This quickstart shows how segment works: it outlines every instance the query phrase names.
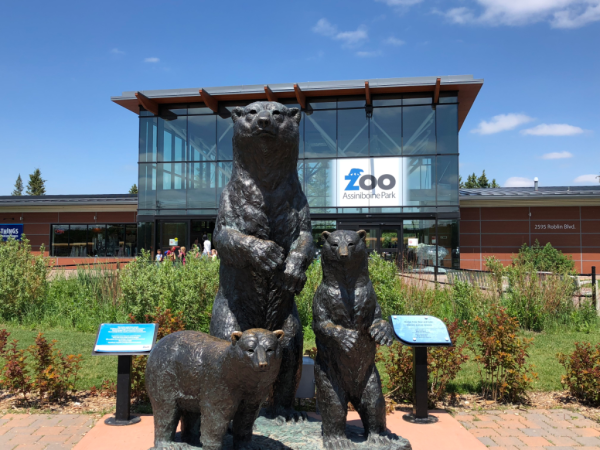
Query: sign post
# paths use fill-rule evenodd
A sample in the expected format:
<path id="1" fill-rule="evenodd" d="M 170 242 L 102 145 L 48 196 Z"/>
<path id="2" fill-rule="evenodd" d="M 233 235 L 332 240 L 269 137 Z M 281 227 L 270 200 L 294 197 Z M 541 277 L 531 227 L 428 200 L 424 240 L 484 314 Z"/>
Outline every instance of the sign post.
<path id="1" fill-rule="evenodd" d="M 405 345 L 413 348 L 413 410 L 411 414 L 404 415 L 403 419 L 410 422 L 424 424 L 437 422 L 437 417 L 428 414 L 428 389 L 427 348 L 439 346 L 451 346 L 452 342 L 444 322 L 434 316 L 405 316 L 393 315 L 390 319 L 395 334 L 398 340 Z"/>
<path id="2" fill-rule="evenodd" d="M 107 355 L 118 356 L 116 406 L 115 416 L 109 418 L 104 422 L 108 425 L 115 425 L 119 426 L 136 424 L 141 420 L 139 416 L 130 416 L 131 377 L 132 355 L 148 355 L 152 349 L 156 340 L 158 329 L 157 324 L 101 324 L 98 333 L 95 346 L 92 355 Z"/>

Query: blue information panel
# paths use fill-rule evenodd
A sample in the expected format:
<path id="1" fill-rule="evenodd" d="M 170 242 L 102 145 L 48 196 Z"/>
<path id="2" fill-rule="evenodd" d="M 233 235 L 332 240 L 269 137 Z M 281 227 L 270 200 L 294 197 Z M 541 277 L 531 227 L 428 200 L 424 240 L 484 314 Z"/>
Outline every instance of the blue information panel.
<path id="1" fill-rule="evenodd" d="M 415 347 L 452 346 L 452 343 L 447 328 L 443 321 L 433 316 L 420 316 L 414 315 L 408 316 L 393 315 L 390 319 L 392 325 L 396 336 L 402 343 L 408 346 Z"/>
<path id="2" fill-rule="evenodd" d="M 94 349 L 94 353 L 106 353 L 111 354 L 120 353 L 125 354 L 146 353 L 150 352 L 156 340 L 157 324 L 101 324 Z"/>
<path id="3" fill-rule="evenodd" d="M 21 240 L 23 232 L 23 224 L 0 224 L 0 236 L 4 242 L 5 241 L 8 240 L 9 236 L 16 240 Z"/>

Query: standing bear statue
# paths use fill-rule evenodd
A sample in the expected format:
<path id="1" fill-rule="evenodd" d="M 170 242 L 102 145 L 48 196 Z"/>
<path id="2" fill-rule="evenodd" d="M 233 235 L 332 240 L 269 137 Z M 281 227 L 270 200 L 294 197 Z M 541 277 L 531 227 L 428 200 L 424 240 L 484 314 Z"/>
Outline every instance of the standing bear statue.
<path id="1" fill-rule="evenodd" d="M 272 331 L 282 329 L 285 334 L 281 343 L 283 354 L 280 372 L 274 385 L 267 414 L 281 423 L 286 420 L 297 420 L 304 417 L 294 411 L 295 394 L 301 375 L 303 335 L 294 296 L 301 291 L 306 281 L 305 271 L 313 258 L 314 251 L 308 202 L 302 190 L 297 171 L 299 148 L 299 126 L 301 115 L 297 108 L 289 108 L 277 102 L 255 102 L 243 108 L 237 107 L 231 112 L 234 124 L 233 141 L 233 167 L 230 181 L 222 192 L 213 240 L 220 257 L 220 283 L 213 307 L 210 328 L 210 335 L 226 339 L 235 331 L 243 331 L 253 328 L 264 328 Z"/>
<path id="2" fill-rule="evenodd" d="M 366 231 L 349 231 L 339 230 L 334 232 L 323 232 L 324 243 L 321 254 L 323 279 L 315 294 L 313 304 L 313 328 L 316 336 L 317 354 L 315 364 L 315 377 L 318 405 L 322 415 L 323 446 L 328 450 L 355 448 L 345 434 L 348 402 L 352 404 L 359 414 L 367 436 L 366 449 L 410 449 L 410 442 L 388 432 L 386 428 L 386 414 L 379 373 L 375 365 L 376 344 L 391 346 L 394 339 L 393 330 L 388 321 L 382 319 L 382 312 L 369 276 L 368 267 L 368 253 L 365 241 Z"/>

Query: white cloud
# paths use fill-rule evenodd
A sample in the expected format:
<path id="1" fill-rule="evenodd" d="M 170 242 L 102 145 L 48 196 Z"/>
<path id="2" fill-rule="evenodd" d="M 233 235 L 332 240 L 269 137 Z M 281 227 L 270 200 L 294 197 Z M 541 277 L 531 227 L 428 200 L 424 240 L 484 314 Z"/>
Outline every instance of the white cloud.
<path id="1" fill-rule="evenodd" d="M 505 187 L 533 187 L 534 183 L 535 182 L 531 179 L 523 177 L 509 177 L 502 186 Z"/>
<path id="2" fill-rule="evenodd" d="M 350 31 L 337 33 L 334 37 L 334 39 L 343 41 L 346 46 L 351 46 L 356 44 L 364 40 L 368 39 L 367 29 L 364 25 L 360 25 L 355 31 Z"/>
<path id="3" fill-rule="evenodd" d="M 546 136 L 568 136 L 580 134 L 584 132 L 582 128 L 566 124 L 541 124 L 529 129 L 522 130 L 521 133 L 525 135 Z"/>
<path id="4" fill-rule="evenodd" d="M 516 26 L 543 21 L 547 21 L 555 28 L 577 28 L 596 21 L 600 21 L 600 0 L 473 0 L 480 7 L 478 11 L 465 6 L 451 9 L 442 14 L 451 22 L 458 24 L 477 24 L 497 26 L 502 25 Z"/>
<path id="5" fill-rule="evenodd" d="M 161 60 L 159 58 L 155 57 L 148 57 L 150 58 L 145 58 L 144 62 L 151 63 L 157 63 Z"/>
<path id="6" fill-rule="evenodd" d="M 312 29 L 313 32 L 326 36 L 334 36 L 337 32 L 337 27 L 332 24 L 326 19 L 322 17 Z"/>
<path id="7" fill-rule="evenodd" d="M 524 114 L 508 113 L 510 114 L 502 114 L 494 116 L 490 121 L 481 121 L 476 129 L 471 130 L 471 132 L 483 135 L 492 134 L 513 129 L 525 123 L 532 121 L 534 119 Z"/>
<path id="8" fill-rule="evenodd" d="M 572 158 L 573 154 L 567 151 L 562 151 L 564 152 L 555 152 L 547 153 L 542 156 L 542 159 L 550 160 L 555 159 L 561 159 Z"/>
<path id="9" fill-rule="evenodd" d="M 423 0 L 375 0 L 375 1 L 384 3 L 388 5 L 389 6 L 410 6 L 421 2 Z"/>
<path id="10" fill-rule="evenodd" d="M 392 36 L 391 36 L 386 39 L 382 42 L 385 44 L 396 46 L 401 46 L 405 44 L 405 41 L 398 39 Z"/>
<path id="11" fill-rule="evenodd" d="M 372 57 L 381 56 L 383 52 L 379 51 L 359 51 L 355 53 L 357 54 L 356 55 L 360 57 Z"/>
<path id="12" fill-rule="evenodd" d="M 110 50 L 111 55 L 112 54 L 121 55 L 125 54 L 125 52 L 118 49 L 119 48 L 114 48 Z"/>
<path id="13" fill-rule="evenodd" d="M 583 184 L 596 184 L 600 182 L 600 175 L 592 174 L 585 174 L 587 175 L 583 175 L 576 177 L 573 181 L 574 183 Z"/>

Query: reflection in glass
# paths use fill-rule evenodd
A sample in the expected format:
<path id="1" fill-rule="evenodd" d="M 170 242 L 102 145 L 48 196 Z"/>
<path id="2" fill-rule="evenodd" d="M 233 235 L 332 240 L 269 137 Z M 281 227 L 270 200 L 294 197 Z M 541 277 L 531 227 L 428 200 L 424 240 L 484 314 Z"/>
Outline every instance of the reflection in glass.
<path id="1" fill-rule="evenodd" d="M 140 118 L 139 141 L 139 162 L 155 162 L 157 158 L 157 119 L 154 117 L 150 118 Z"/>
<path id="2" fill-rule="evenodd" d="M 409 158 L 404 158 L 404 170 L 405 186 L 404 190 L 405 196 L 405 200 L 404 204 L 408 206 L 412 206 L 435 205 L 435 193 L 433 157 L 411 157 Z"/>
<path id="3" fill-rule="evenodd" d="M 154 209 L 156 206 L 156 164 L 140 164 L 139 167 L 138 194 L 138 209 Z"/>
<path id="4" fill-rule="evenodd" d="M 207 163 L 190 163 L 190 169 L 189 186 L 187 192 L 188 197 L 187 208 L 216 208 L 216 163 Z"/>
<path id="5" fill-rule="evenodd" d="M 403 99 L 403 105 L 430 105 L 434 102 L 431 94 L 425 95 L 418 93 L 412 94 L 404 94 Z"/>
<path id="6" fill-rule="evenodd" d="M 438 243 L 440 250 L 437 251 L 444 254 L 440 259 L 440 266 L 457 269 L 460 269 L 460 254 L 458 245 L 459 241 L 459 226 L 458 219 L 454 219 L 450 220 L 438 220 Z M 443 252 L 439 251 L 443 249 Z"/>
<path id="7" fill-rule="evenodd" d="M 106 256 L 106 225 L 91 224 L 93 225 L 88 225 L 89 238 L 88 251 L 88 256 L 97 256 L 102 257 Z"/>
<path id="8" fill-rule="evenodd" d="M 138 231 L 137 235 L 138 239 L 138 249 L 142 250 L 143 249 L 151 252 L 151 253 L 154 258 L 154 222 L 139 222 L 137 226 L 138 227 Z"/>
<path id="9" fill-rule="evenodd" d="M 324 207 L 335 206 L 335 160 L 306 160 L 304 168 L 305 174 L 305 184 L 306 188 L 305 193 L 310 207 Z"/>
<path id="10" fill-rule="evenodd" d="M 398 229 L 387 229 L 383 228 L 381 231 L 380 246 L 382 250 L 386 248 L 388 252 L 391 249 L 398 249 Z"/>
<path id="11" fill-rule="evenodd" d="M 364 109 L 353 109 L 351 110 L 342 110 L 338 111 L 338 157 L 368 156 L 369 145 L 368 136 L 368 121 Z"/>
<path id="12" fill-rule="evenodd" d="M 217 124 L 217 134 L 218 156 L 218 160 L 233 160 L 233 155 L 232 141 L 233 135 L 233 121 L 230 116 L 226 118 L 220 116 L 216 116 Z"/>
<path id="13" fill-rule="evenodd" d="M 217 168 L 217 172 L 216 176 L 217 180 L 217 207 L 220 203 L 220 199 L 223 189 L 225 188 L 231 177 L 233 166 L 233 162 L 219 162 Z"/>
<path id="14" fill-rule="evenodd" d="M 322 237 L 322 232 L 327 231 L 332 232 L 336 230 L 336 220 L 311 220 L 312 228 L 312 234 L 314 243 L 317 250 L 321 249 L 324 243 L 324 239 Z"/>
<path id="15" fill-rule="evenodd" d="M 158 172 L 157 208 L 186 208 L 186 191 L 185 167 L 185 163 L 163 163 L 158 165 Z"/>
<path id="16" fill-rule="evenodd" d="M 457 103 L 458 99 L 458 94 L 457 90 L 452 92 L 441 92 L 439 98 L 439 103 L 443 104 L 446 103 Z"/>
<path id="17" fill-rule="evenodd" d="M 106 234 L 107 238 L 106 243 L 106 257 L 121 257 L 126 255 L 124 249 L 125 245 L 125 225 L 118 225 L 108 225 Z"/>
<path id="18" fill-rule="evenodd" d="M 437 113 L 436 123 L 437 137 L 437 154 L 450 153 L 458 153 L 458 117 L 457 104 L 451 105 L 438 105 L 436 109 Z"/>
<path id="19" fill-rule="evenodd" d="M 192 104 L 188 109 L 188 114 L 190 115 L 197 114 L 212 115 L 213 111 L 209 108 L 205 106 L 199 106 L 203 104 Z"/>
<path id="20" fill-rule="evenodd" d="M 373 106 L 377 107 L 380 106 L 402 106 L 402 100 L 400 94 L 391 94 L 389 95 L 379 95 L 373 96 Z"/>
<path id="21" fill-rule="evenodd" d="M 87 256 L 87 225 L 70 225 L 69 236 L 69 257 L 83 257 Z"/>
<path id="22" fill-rule="evenodd" d="M 399 107 L 391 107 L 389 108 L 374 108 L 371 120 L 370 133 L 370 156 L 401 155 L 402 137 L 401 127 L 402 119 L 402 109 Z"/>
<path id="23" fill-rule="evenodd" d="M 458 192 L 458 156 L 437 156 L 437 205 L 459 205 Z"/>
<path id="24" fill-rule="evenodd" d="M 69 225 L 52 225 L 52 244 L 51 255 L 56 257 L 65 256 L 69 256 L 69 248 L 68 244 L 69 240 Z"/>
<path id="25" fill-rule="evenodd" d="M 179 246 L 177 247 L 185 246 L 189 249 L 189 245 L 187 241 L 188 229 L 188 222 L 163 222 L 159 222 L 160 235 L 160 248 L 164 251 L 169 250 L 174 246 Z"/>
<path id="26" fill-rule="evenodd" d="M 216 143 L 216 116 L 213 115 L 209 116 L 192 116 L 188 117 L 188 138 L 190 154 L 191 161 L 204 161 L 215 160 L 217 152 Z"/>
<path id="27" fill-rule="evenodd" d="M 435 138 L 435 110 L 430 106 L 417 106 L 413 107 L 403 107 L 403 154 L 435 154 L 436 145 Z"/>
<path id="28" fill-rule="evenodd" d="M 307 110 L 331 109 L 335 109 L 337 103 L 334 98 L 313 98 L 307 100 Z"/>
<path id="29" fill-rule="evenodd" d="M 338 100 L 337 106 L 339 109 L 352 108 L 363 108 L 363 112 L 366 105 L 366 101 L 365 97 L 359 96 L 357 97 L 340 97 Z"/>
<path id="30" fill-rule="evenodd" d="M 161 118 L 158 119 L 158 152 L 160 161 L 186 161 L 187 122 L 187 117 L 183 116 L 172 120 L 165 120 Z"/>
<path id="31" fill-rule="evenodd" d="M 303 114 L 305 122 L 305 157 L 336 157 L 336 110 L 332 111 L 315 111 L 312 115 Z"/>
<path id="32" fill-rule="evenodd" d="M 298 177 L 303 193 L 304 191 L 304 161 L 300 160 L 299 160 L 297 164 L 297 169 Z"/>
<path id="33" fill-rule="evenodd" d="M 133 224 L 126 225 L 125 243 L 124 254 L 123 256 L 128 257 L 133 257 L 137 256 L 137 225 Z"/>
<path id="34" fill-rule="evenodd" d="M 377 229 L 366 229 L 364 230 L 367 234 L 365 240 L 366 246 L 368 251 L 373 251 L 376 249 L 377 239 Z"/>
<path id="35" fill-rule="evenodd" d="M 436 235 L 435 230 L 435 220 L 423 220 L 416 219 L 412 220 L 404 220 L 403 225 L 403 264 L 411 267 L 430 266 L 435 265 L 435 239 Z"/>

